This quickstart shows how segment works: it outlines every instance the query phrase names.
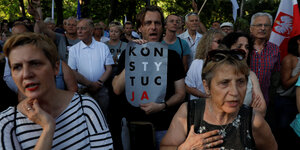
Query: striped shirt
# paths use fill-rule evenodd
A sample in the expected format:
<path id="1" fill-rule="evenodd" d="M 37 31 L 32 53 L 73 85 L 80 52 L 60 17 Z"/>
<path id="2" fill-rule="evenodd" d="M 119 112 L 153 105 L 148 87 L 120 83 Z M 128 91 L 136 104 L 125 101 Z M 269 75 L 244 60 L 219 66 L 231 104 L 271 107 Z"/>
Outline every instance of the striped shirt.
<path id="1" fill-rule="evenodd" d="M 272 43 L 269 42 L 265 43 L 264 48 L 259 54 L 257 50 L 252 51 L 250 55 L 251 60 L 250 61 L 250 67 L 252 71 L 256 74 L 259 80 L 260 86 L 265 99 L 267 104 L 268 104 L 269 100 L 269 89 L 271 82 L 270 80 L 272 71 L 273 72 L 279 72 L 280 70 L 280 56 L 279 47 Z"/>
<path id="2" fill-rule="evenodd" d="M 52 149 L 106 149 L 113 149 L 113 143 L 110 131 L 106 122 L 103 114 L 101 110 L 96 101 L 89 97 L 83 96 L 81 102 L 79 95 L 75 94 L 72 99 L 68 107 L 63 111 L 61 115 L 56 118 L 56 127 L 53 139 L 52 145 Z M 36 143 L 42 132 L 41 126 L 32 122 L 28 118 L 13 107 L 9 107 L 8 109 L 0 113 L 0 149 L 4 150 L 21 149 L 33 149 Z"/>

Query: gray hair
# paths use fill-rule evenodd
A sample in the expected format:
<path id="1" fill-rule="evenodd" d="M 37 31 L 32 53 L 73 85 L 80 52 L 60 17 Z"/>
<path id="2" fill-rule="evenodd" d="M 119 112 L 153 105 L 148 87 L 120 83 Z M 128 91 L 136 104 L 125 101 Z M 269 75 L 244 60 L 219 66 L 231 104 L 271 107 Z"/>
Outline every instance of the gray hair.
<path id="1" fill-rule="evenodd" d="M 273 18 L 271 14 L 264 12 L 257 12 L 259 13 L 255 13 L 253 16 L 252 14 L 251 21 L 250 25 L 253 25 L 254 20 L 258 17 L 263 16 L 267 16 L 269 19 L 272 26 L 273 22 Z"/>
<path id="2" fill-rule="evenodd" d="M 94 24 L 92 20 L 87 18 L 82 18 L 84 19 L 80 19 L 78 23 L 82 21 L 87 21 L 87 25 L 91 28 L 94 29 Z"/>
<path id="3" fill-rule="evenodd" d="M 76 17 L 72 16 L 68 18 L 67 19 L 67 23 L 71 20 L 75 20 L 76 24 L 78 21 L 78 19 Z"/>
<path id="4" fill-rule="evenodd" d="M 192 13 L 188 13 L 185 17 L 185 22 L 188 22 L 188 17 L 191 16 L 197 16 L 199 18 L 198 14 L 194 12 L 190 12 Z"/>

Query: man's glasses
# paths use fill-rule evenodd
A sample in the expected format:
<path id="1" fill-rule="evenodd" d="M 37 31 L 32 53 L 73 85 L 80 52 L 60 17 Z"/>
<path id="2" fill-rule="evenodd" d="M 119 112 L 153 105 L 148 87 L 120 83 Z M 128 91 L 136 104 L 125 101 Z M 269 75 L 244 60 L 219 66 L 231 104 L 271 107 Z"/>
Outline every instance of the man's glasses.
<path id="1" fill-rule="evenodd" d="M 235 49 L 233 50 L 213 50 L 208 52 L 208 54 L 206 62 L 212 61 L 217 62 L 219 62 L 225 59 L 228 59 L 230 57 L 236 60 L 240 61 L 244 60 L 246 56 L 246 52 L 240 49 Z"/>
<path id="2" fill-rule="evenodd" d="M 253 24 L 252 26 L 261 28 L 261 27 L 265 26 L 263 27 L 271 27 L 271 25 L 269 24 Z"/>

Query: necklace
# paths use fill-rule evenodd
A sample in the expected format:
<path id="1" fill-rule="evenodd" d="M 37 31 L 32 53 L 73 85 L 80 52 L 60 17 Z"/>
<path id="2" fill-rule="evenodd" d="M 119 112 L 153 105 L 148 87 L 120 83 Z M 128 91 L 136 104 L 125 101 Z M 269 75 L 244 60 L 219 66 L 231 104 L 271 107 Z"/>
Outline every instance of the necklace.
<path id="1" fill-rule="evenodd" d="M 224 129 L 222 124 L 221 126 L 221 122 L 217 119 L 216 115 L 214 115 L 215 118 L 220 125 L 217 126 L 221 127 L 221 131 L 220 129 L 219 134 L 220 135 L 224 138 L 225 137 L 227 133 L 226 130 L 228 126 L 230 123 L 228 123 L 225 127 Z M 212 110 L 211 106 L 212 108 L 212 104 L 210 104 L 208 108 L 212 115 L 215 114 Z"/>

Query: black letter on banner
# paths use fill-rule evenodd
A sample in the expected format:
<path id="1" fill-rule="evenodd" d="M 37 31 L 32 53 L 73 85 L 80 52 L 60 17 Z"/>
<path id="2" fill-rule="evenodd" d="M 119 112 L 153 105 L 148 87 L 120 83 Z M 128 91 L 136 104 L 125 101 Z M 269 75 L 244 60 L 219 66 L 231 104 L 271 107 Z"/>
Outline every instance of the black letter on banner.
<path id="1" fill-rule="evenodd" d="M 163 54 L 163 48 L 161 48 L 160 52 L 158 48 L 154 48 L 154 56 L 157 56 L 157 52 L 162 58 Z"/>
<path id="2" fill-rule="evenodd" d="M 134 63 L 133 61 L 129 63 L 130 67 L 130 71 L 134 71 L 135 69 L 135 64 L 134 66 L 135 62 Z"/>
<path id="3" fill-rule="evenodd" d="M 131 85 L 134 86 L 134 81 L 135 77 L 132 76 L 130 77 L 131 81 Z"/>
<path id="4" fill-rule="evenodd" d="M 141 83 L 143 86 L 147 85 L 149 81 L 149 77 L 147 75 L 146 80 L 146 82 L 144 82 L 144 77 L 141 77 Z"/>
<path id="5" fill-rule="evenodd" d="M 134 51 L 136 47 L 130 47 L 129 50 L 129 56 L 133 55 L 136 56 L 136 53 L 135 55 Z"/>
<path id="6" fill-rule="evenodd" d="M 150 50 L 146 47 L 141 49 L 141 54 L 144 56 L 148 56 L 150 54 Z M 146 53 L 144 53 L 145 51 L 146 49 Z"/>
<path id="7" fill-rule="evenodd" d="M 161 82 L 157 82 L 159 81 L 157 80 L 162 78 L 159 76 L 154 79 L 156 80 L 154 80 L 156 85 L 161 85 Z"/>

